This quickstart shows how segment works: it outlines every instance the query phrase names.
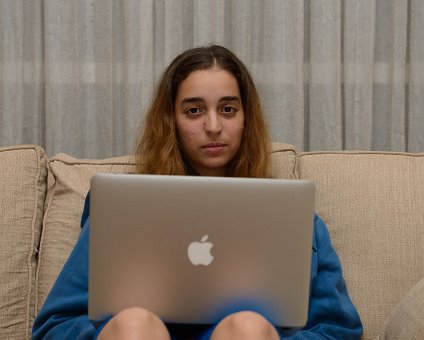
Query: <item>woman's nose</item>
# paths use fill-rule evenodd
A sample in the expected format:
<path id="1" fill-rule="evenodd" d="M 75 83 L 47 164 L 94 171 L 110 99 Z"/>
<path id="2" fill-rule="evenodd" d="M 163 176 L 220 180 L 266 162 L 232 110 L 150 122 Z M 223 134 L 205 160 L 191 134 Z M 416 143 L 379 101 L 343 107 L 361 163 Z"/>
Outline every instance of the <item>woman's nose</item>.
<path id="1" fill-rule="evenodd" d="M 208 133 L 215 134 L 221 132 L 222 128 L 220 120 L 218 114 L 215 112 L 211 113 L 208 113 L 205 118 L 204 125 L 205 131 Z"/>

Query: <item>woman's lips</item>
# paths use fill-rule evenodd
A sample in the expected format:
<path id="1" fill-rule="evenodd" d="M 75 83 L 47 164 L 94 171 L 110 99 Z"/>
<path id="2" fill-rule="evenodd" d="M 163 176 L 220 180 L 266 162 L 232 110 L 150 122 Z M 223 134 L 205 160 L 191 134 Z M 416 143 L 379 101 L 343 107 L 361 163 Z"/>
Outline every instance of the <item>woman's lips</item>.
<path id="1" fill-rule="evenodd" d="M 213 154 L 217 154 L 223 151 L 224 149 L 227 145 L 223 143 L 208 143 L 210 144 L 203 145 L 202 148 L 206 150 L 209 153 Z"/>

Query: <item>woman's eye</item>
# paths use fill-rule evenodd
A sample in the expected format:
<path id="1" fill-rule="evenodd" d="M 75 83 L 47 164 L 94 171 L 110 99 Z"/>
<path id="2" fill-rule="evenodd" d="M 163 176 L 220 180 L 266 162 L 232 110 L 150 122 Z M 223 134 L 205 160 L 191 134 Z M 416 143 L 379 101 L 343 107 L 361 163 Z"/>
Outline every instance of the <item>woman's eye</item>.
<path id="1" fill-rule="evenodd" d="M 236 109 L 234 107 L 228 106 L 226 106 L 222 109 L 223 113 L 228 114 L 232 114 L 236 112 Z"/>
<path id="2" fill-rule="evenodd" d="M 197 115 L 201 113 L 200 109 L 198 108 L 192 107 L 194 108 L 188 108 L 186 111 L 187 114 L 190 115 Z"/>

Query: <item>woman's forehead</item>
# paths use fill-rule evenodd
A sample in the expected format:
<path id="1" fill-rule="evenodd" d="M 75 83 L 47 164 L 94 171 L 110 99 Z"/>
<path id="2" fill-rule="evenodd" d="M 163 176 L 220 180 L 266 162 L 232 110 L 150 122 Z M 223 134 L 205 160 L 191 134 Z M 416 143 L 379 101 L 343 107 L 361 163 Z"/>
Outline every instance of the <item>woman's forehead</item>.
<path id="1" fill-rule="evenodd" d="M 213 68 L 211 69 L 194 71 L 185 79 L 179 84 L 176 101 L 179 102 L 186 101 L 190 98 L 198 98 L 205 100 L 214 98 L 216 100 L 217 98 L 232 97 L 240 98 L 240 92 L 237 80 L 230 72 L 219 68 Z"/>

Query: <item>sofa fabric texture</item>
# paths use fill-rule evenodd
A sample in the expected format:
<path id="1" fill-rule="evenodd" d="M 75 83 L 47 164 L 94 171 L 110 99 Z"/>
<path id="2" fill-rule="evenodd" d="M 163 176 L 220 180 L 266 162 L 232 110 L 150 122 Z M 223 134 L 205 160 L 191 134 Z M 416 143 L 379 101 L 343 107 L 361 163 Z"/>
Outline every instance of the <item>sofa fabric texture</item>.
<path id="1" fill-rule="evenodd" d="M 298 153 L 292 145 L 274 143 L 272 157 L 272 177 L 312 179 L 317 186 L 316 209 L 328 226 L 334 246 L 341 260 L 349 293 L 360 314 L 364 327 L 363 339 L 419 339 L 424 332 L 423 316 L 424 300 L 424 203 L 424 154 L 369 152 L 320 152 Z M 91 176 L 98 172 L 121 173 L 134 172 L 134 162 L 130 156 L 96 160 L 78 159 L 61 153 L 48 159 L 40 147 L 33 145 L 22 146 L 0 148 L 0 316 L 0 339 L 29 339 L 34 319 L 79 235 L 81 214 L 85 197 L 89 189 Z"/>
<path id="2" fill-rule="evenodd" d="M 48 185 L 42 236 L 40 241 L 38 274 L 36 285 L 36 313 L 41 308 L 58 274 L 74 246 L 81 230 L 80 223 L 85 197 L 89 189 L 91 177 L 97 172 L 118 173 L 134 172 L 133 163 L 129 157 L 121 157 L 102 160 L 80 160 L 64 154 L 60 154 L 49 159 Z"/>
<path id="3" fill-rule="evenodd" d="M 0 339 L 25 339 L 29 337 L 35 313 L 35 302 L 34 297 L 37 266 L 37 255 L 42 227 L 44 204 L 46 192 L 47 164 L 47 159 L 42 149 L 36 146 L 19 146 L 17 147 L 0 148 Z"/>
<path id="4" fill-rule="evenodd" d="M 424 293 L 424 279 L 421 279 L 402 299 L 400 302 L 390 314 L 383 327 L 383 331 L 377 338 L 378 340 L 401 339 L 416 340 L 423 339 L 424 335 L 424 305 L 423 301 Z"/>
<path id="5" fill-rule="evenodd" d="M 307 153 L 299 155 L 299 174 L 301 178 L 313 180 L 316 184 L 317 196 L 316 210 L 326 223 L 331 233 L 333 244 L 341 260 L 345 279 L 353 301 L 356 306 L 364 324 L 364 338 L 371 339 L 382 329 L 385 320 L 381 316 L 387 316 L 404 295 L 424 276 L 424 168 L 424 156 L 401 153 L 328 152 L 324 153 Z"/>

